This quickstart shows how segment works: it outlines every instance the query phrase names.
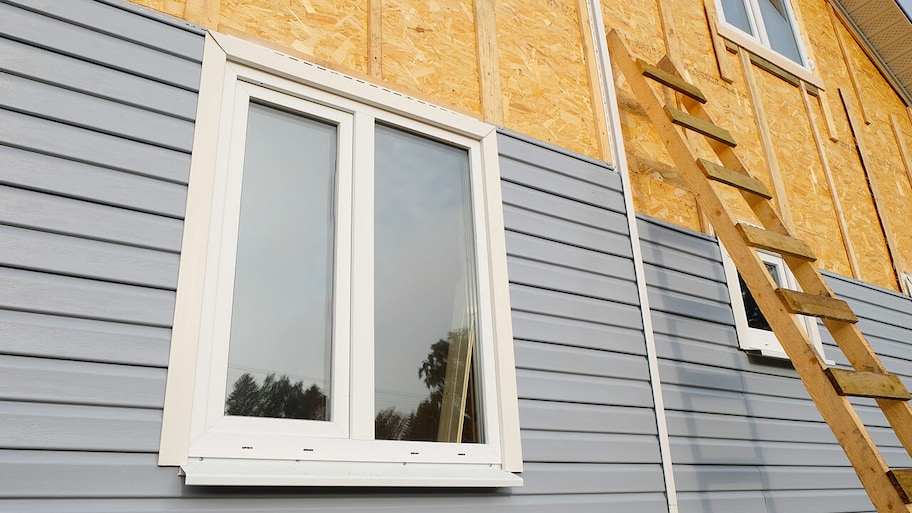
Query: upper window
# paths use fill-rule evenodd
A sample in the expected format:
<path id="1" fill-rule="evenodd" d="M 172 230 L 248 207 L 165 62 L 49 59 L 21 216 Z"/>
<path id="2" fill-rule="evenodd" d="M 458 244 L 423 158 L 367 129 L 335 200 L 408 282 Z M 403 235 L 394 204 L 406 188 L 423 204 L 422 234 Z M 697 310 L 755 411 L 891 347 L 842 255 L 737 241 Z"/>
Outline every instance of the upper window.
<path id="1" fill-rule="evenodd" d="M 748 46 L 752 50 L 760 50 L 756 53 L 765 53 L 767 57 L 783 56 L 793 63 L 803 67 L 807 67 L 807 61 L 792 10 L 788 0 L 717 0 L 726 26 L 733 27 L 737 31 L 724 31 L 726 36 Z M 761 49 L 771 49 L 774 55 L 770 55 Z"/>
<path id="2" fill-rule="evenodd" d="M 503 230 L 494 127 L 225 36 L 214 35 L 208 40 L 201 89 L 168 382 L 160 464 L 181 466 L 189 484 L 216 484 L 509 486 L 522 483 L 511 471 L 521 470 Z"/>
<path id="3" fill-rule="evenodd" d="M 731 258 L 721 245 L 723 261 L 740 348 L 767 356 L 782 358 L 788 357 L 737 270 Z M 757 251 L 775 283 L 781 288 L 798 290 L 798 284 L 781 256 L 764 251 Z M 804 316 L 799 317 L 808 337 L 820 355 L 824 355 L 816 319 Z"/>

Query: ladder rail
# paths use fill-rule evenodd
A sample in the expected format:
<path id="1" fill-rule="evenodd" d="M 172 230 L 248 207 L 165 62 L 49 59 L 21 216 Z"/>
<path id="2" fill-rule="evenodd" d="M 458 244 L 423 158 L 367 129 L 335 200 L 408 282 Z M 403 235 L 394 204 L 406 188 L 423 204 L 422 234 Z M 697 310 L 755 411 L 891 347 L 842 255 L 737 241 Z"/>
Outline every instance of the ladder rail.
<path id="1" fill-rule="evenodd" d="M 608 36 L 608 46 L 615 64 L 628 81 L 638 102 L 653 123 L 679 171 L 682 179 L 714 226 L 718 237 L 726 247 L 758 305 L 773 329 L 824 419 L 831 428 L 875 506 L 881 513 L 910 512 L 912 507 L 906 504 L 888 474 L 889 468 L 848 398 L 838 394 L 826 374 L 827 365 L 813 347 L 798 319 L 788 311 L 774 291 L 777 287 L 754 249 L 746 245 L 735 227 L 737 220 L 711 184 L 704 176 L 690 147 L 665 113 L 662 99 L 640 73 L 620 35 L 614 30 Z M 806 292 L 831 297 L 836 297 L 815 266 L 805 260 L 786 255 L 785 260 Z M 851 358 L 871 368 L 865 370 L 881 370 L 883 366 L 872 352 L 862 355 L 870 349 L 857 327 L 849 323 L 824 320 L 826 327 L 837 329 L 834 338 L 864 342 Z M 765 228 L 786 236 L 789 232 L 769 202 L 746 192 L 741 192 Z M 892 400 L 878 399 L 898 436 L 903 431 L 900 425 L 912 418 L 908 403 Z M 708 139 L 709 144 L 725 166 L 746 174 L 746 168 L 728 145 Z M 707 112 L 696 101 L 683 97 L 682 102 L 691 114 L 712 122 Z M 900 436 L 905 447 L 912 447 L 912 436 Z"/>

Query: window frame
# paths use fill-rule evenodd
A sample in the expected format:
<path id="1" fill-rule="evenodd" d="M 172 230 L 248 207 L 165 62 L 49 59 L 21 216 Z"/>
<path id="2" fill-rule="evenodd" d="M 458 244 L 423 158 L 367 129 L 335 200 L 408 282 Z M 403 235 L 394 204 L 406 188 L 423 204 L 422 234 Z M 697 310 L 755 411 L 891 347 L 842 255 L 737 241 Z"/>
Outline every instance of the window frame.
<path id="1" fill-rule="evenodd" d="M 774 64 L 805 81 L 821 88 L 823 87 L 822 81 L 814 72 L 814 65 L 808 53 L 795 11 L 790 0 L 783 0 L 798 50 L 801 62 L 797 62 L 773 49 L 769 43 L 757 0 L 744 0 L 750 24 L 758 33 L 757 37 L 726 21 L 722 0 L 715 0 L 719 23 L 717 28 L 720 35 L 756 55 Z"/>
<path id="2" fill-rule="evenodd" d="M 750 327 L 748 321 L 741 291 L 738 272 L 734 262 L 720 242 L 723 267 L 730 299 L 739 348 L 745 351 L 768 357 L 788 360 L 789 358 L 773 332 Z M 801 290 L 795 278 L 782 257 L 778 254 L 762 250 L 756 250 L 762 262 L 775 265 L 780 272 L 781 287 L 793 290 Z M 826 360 L 817 320 L 813 317 L 798 315 L 799 320 L 813 346 L 821 357 Z"/>
<path id="3" fill-rule="evenodd" d="M 268 484 L 336 486 L 521 486 L 522 464 L 504 231 L 495 127 L 477 120 L 230 36 L 210 32 L 206 39 L 179 275 L 159 459 L 160 466 L 180 466 L 190 484 Z M 373 440 L 373 351 L 363 351 L 365 341 L 373 342 L 373 174 L 373 149 L 374 120 L 429 138 L 467 149 L 470 165 L 478 287 L 480 377 L 483 381 L 485 443 L 474 444 Z M 228 349 L 226 336 L 230 323 L 230 293 L 224 290 L 233 277 L 234 246 L 236 239 L 247 109 L 250 100 L 349 125 L 339 132 L 334 281 L 333 375 L 343 377 L 352 390 L 335 390 L 337 378 L 333 378 L 332 410 L 342 414 L 328 422 L 230 417 L 223 414 Z M 301 421 L 316 429 L 302 438 L 284 427 Z M 256 444 L 239 442 L 249 428 L 261 433 Z M 289 447 L 303 448 L 304 453 L 290 452 Z"/>

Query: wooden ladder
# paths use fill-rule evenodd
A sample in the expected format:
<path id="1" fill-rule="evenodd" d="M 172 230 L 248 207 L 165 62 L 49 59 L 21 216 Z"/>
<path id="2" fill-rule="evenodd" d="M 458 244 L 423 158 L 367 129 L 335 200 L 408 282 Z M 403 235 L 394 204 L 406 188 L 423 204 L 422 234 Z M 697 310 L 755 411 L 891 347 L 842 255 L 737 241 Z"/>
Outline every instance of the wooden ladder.
<path id="1" fill-rule="evenodd" d="M 683 80 L 668 58 L 656 66 L 632 58 L 620 35 L 614 30 L 608 36 L 608 47 L 612 61 L 628 81 L 637 99 L 665 144 L 680 174 L 727 250 L 757 303 L 822 415 L 844 450 L 878 512 L 912 512 L 912 469 L 890 470 L 847 396 L 873 397 L 908 453 L 912 456 L 912 410 L 909 405 L 910 394 L 897 376 L 888 373 L 855 324 L 857 318 L 848 304 L 836 298 L 814 263 L 816 259 L 808 244 L 791 235 L 771 203 L 772 195 L 761 181 L 752 177 L 734 150 L 736 142 L 729 132 L 715 124 L 702 106 L 707 100 L 699 88 Z M 830 369 L 813 346 L 795 314 L 820 317 L 855 370 Z M 739 222 L 713 185 L 712 180 L 736 188 L 756 215 L 763 228 Z M 755 249 L 761 249 L 781 254 L 803 292 L 779 288 Z M 698 158 L 677 126 L 696 132 L 706 137 L 719 162 Z M 667 104 L 646 78 L 672 89 L 684 110 Z"/>

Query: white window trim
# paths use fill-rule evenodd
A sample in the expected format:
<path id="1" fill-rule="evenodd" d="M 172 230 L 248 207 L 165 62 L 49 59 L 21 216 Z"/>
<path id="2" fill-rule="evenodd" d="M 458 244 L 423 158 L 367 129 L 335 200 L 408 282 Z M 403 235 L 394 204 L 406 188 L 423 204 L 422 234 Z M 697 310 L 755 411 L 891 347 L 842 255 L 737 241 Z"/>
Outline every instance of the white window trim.
<path id="1" fill-rule="evenodd" d="M 729 292 L 739 346 L 743 350 L 774 358 L 789 359 L 774 333 L 767 331 L 753 328 L 749 326 L 740 287 L 737 269 L 730 255 L 720 242 L 722 261 Z M 781 277 L 785 280 L 781 287 L 793 290 L 800 290 L 795 278 L 780 255 L 758 249 L 758 254 L 763 261 L 777 265 L 783 272 Z M 810 341 L 820 356 L 826 361 L 824 350 L 816 318 L 798 315 L 798 318 Z"/>
<path id="2" fill-rule="evenodd" d="M 522 461 L 504 230 L 495 127 L 474 119 L 295 58 L 223 34 L 209 33 L 206 39 L 181 258 L 159 459 L 159 465 L 181 466 L 189 484 L 250 484 L 380 486 L 521 486 Z M 458 444 L 370 440 L 372 433 L 357 432 L 359 410 L 353 410 L 351 418 L 328 423 L 326 437 L 313 440 L 320 445 L 319 454 L 296 457 L 283 450 L 281 443 L 292 434 L 280 430 L 272 433 L 275 443 L 266 442 L 253 453 L 227 444 L 233 438 L 202 413 L 210 383 L 224 384 L 224 377 L 211 376 L 212 330 L 228 326 L 216 305 L 218 260 L 226 231 L 212 230 L 212 226 L 230 227 L 223 204 L 230 191 L 226 171 L 232 161 L 226 138 L 212 135 L 228 133 L 239 125 L 225 105 L 228 99 L 254 91 L 258 98 L 273 93 L 256 84 L 263 84 L 298 97 L 297 101 L 336 106 L 351 103 L 407 128 L 420 127 L 420 132 L 449 141 L 466 140 L 471 147 L 473 191 L 479 271 L 479 303 L 480 331 L 491 343 L 478 349 L 494 354 L 482 359 L 486 404 L 496 405 L 485 417 L 486 444 Z M 339 238 L 357 244 L 373 226 L 369 208 L 355 210 L 351 234 L 340 234 Z M 344 279 L 372 282 L 372 265 L 359 265 L 359 252 L 344 246 L 341 253 L 349 255 L 351 273 L 336 273 Z M 336 370 L 370 376 L 359 383 L 372 383 L 373 355 L 352 351 L 350 368 Z M 351 202 L 371 202 L 373 183 L 357 179 L 351 185 Z M 372 322 L 341 323 L 336 326 L 352 330 L 350 339 L 372 335 Z M 371 309 L 370 300 L 353 296 L 340 298 L 362 314 Z M 232 426 L 261 425 L 264 419 L 222 418 Z M 372 162 L 373 157 L 359 147 L 354 160 Z M 354 139 L 373 136 L 360 131 L 355 122 Z M 350 395 L 372 395 L 372 391 L 352 389 Z M 209 401 L 212 412 L 223 408 Z"/>
<path id="3" fill-rule="evenodd" d="M 774 50 L 760 39 L 727 22 L 724 15 L 721 0 L 715 0 L 719 21 L 717 28 L 719 34 L 737 45 L 758 56 L 778 66 L 784 70 L 817 87 L 823 89 L 823 80 L 815 74 L 813 62 L 809 60 L 800 28 L 790 1 L 786 0 L 786 6 L 798 47 L 801 63 L 796 62 Z M 748 0 L 751 4 L 751 9 L 755 9 L 755 0 Z M 763 18 L 759 18 L 759 14 L 754 14 L 752 18 L 759 19 L 761 24 Z M 765 34 L 765 27 L 762 31 L 758 29 L 758 34 Z"/>

